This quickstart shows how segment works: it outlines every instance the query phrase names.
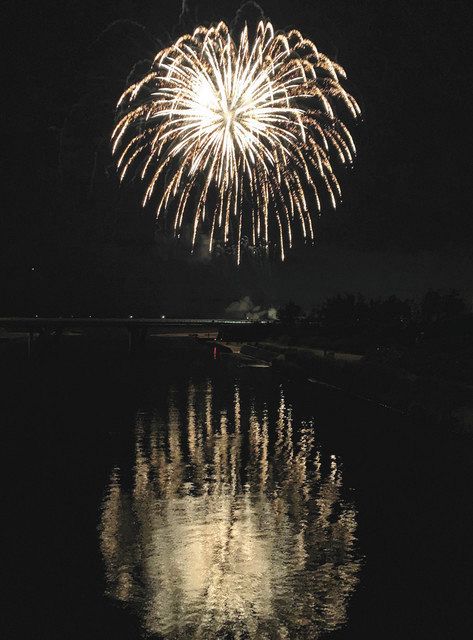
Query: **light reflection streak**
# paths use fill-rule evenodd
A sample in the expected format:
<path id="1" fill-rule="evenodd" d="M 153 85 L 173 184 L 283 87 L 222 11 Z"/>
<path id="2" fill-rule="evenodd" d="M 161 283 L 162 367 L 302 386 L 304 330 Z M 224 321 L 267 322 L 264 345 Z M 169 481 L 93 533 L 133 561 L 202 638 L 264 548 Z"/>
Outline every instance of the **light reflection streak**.
<path id="1" fill-rule="evenodd" d="M 115 467 L 104 499 L 100 531 L 109 595 L 140 610 L 145 631 L 168 638 L 318 638 L 322 633 L 339 628 L 346 620 L 346 604 L 357 583 L 360 563 L 355 551 L 356 512 L 343 497 L 342 477 L 336 456 L 326 457 L 316 448 L 314 424 L 294 425 L 291 410 L 282 393 L 275 411 L 259 408 L 255 399 L 235 385 L 231 407 L 221 407 L 210 380 L 203 386 L 189 384 L 185 411 L 179 411 L 176 389 L 169 393 L 167 415 L 138 413 L 135 431 L 135 461 L 131 479 Z"/>

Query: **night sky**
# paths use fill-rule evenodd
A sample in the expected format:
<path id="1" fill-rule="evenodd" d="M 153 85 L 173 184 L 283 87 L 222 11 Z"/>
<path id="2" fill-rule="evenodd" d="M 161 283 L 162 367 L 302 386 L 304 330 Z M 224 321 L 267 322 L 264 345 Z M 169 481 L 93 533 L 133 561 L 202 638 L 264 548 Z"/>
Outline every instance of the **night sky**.
<path id="1" fill-rule="evenodd" d="M 109 138 L 114 119 L 114 105 L 134 64 L 150 58 L 158 49 L 197 24 L 234 20 L 240 2 L 70 1 L 4 4 L 9 40 L 4 66 L 7 77 L 3 93 L 7 171 L 1 219 L 0 314 L 115 314 L 220 315 L 230 302 L 248 294 L 256 304 L 277 306 L 291 297 L 308 309 L 334 293 L 349 291 L 374 296 L 395 294 L 415 298 L 430 288 L 456 287 L 473 303 L 473 226 L 469 153 L 470 106 L 467 97 L 469 81 L 469 2 L 339 0 L 262 2 L 263 13 L 278 28 L 296 27 L 348 70 L 348 87 L 362 105 L 363 121 L 352 129 L 359 153 L 353 170 L 338 172 L 343 190 L 343 205 L 335 212 L 326 209 L 317 226 L 317 246 L 295 248 L 285 263 L 249 258 L 239 270 L 228 256 L 209 259 L 203 250 L 190 257 L 183 243 L 177 246 L 165 235 L 156 235 L 152 212 L 140 210 L 140 185 L 118 188 L 110 157 Z M 258 16 L 258 8 L 247 8 L 249 15 Z"/>

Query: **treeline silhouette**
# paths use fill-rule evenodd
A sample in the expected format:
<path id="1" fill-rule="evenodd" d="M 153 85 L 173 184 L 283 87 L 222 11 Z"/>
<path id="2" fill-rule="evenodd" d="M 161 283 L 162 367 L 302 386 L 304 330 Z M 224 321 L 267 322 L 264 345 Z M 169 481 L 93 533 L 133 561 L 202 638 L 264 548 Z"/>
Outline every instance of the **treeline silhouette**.
<path id="1" fill-rule="evenodd" d="M 340 294 L 326 299 L 323 303 L 308 314 L 304 314 L 300 306 L 290 300 L 278 310 L 279 328 L 278 340 L 289 344 L 335 350 L 342 350 L 363 354 L 374 360 L 395 364 L 419 374 L 439 375 L 473 384 L 473 315 L 457 290 L 441 291 L 429 290 L 419 302 L 401 299 L 393 295 L 386 298 L 368 299 L 362 295 Z"/>
<path id="2" fill-rule="evenodd" d="M 361 294 L 340 294 L 328 298 L 318 307 L 313 309 L 309 314 L 305 314 L 300 306 L 290 301 L 278 309 L 278 318 L 282 325 L 289 327 L 308 325 L 318 333 L 328 338 L 344 340 L 348 339 L 369 345 L 379 341 L 386 341 L 390 344 L 410 344 L 418 341 L 422 334 L 453 328 L 458 329 L 458 324 L 462 325 L 471 318 L 468 308 L 458 291 L 452 290 L 445 292 L 432 290 L 427 292 L 420 302 L 409 300 L 403 300 L 394 295 L 385 298 L 367 299 Z"/>

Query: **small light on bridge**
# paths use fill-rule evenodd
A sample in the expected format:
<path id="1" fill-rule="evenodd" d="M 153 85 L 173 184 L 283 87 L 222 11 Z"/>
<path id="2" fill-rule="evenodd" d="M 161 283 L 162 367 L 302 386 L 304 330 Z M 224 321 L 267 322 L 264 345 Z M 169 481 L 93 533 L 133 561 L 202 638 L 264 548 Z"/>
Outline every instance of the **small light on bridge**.
<path id="1" fill-rule="evenodd" d="M 133 315 L 129 315 L 129 318 L 132 319 L 133 317 Z"/>
<path id="2" fill-rule="evenodd" d="M 161 319 L 165 319 L 165 315 L 161 315 Z"/>

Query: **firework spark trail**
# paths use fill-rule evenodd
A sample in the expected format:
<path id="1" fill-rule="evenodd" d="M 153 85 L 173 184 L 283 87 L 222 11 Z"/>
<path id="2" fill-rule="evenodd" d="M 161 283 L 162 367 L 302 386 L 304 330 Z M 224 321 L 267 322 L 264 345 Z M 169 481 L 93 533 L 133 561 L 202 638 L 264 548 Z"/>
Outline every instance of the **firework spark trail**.
<path id="1" fill-rule="evenodd" d="M 332 167 L 332 154 L 341 164 L 351 164 L 355 154 L 353 139 L 338 112 L 356 119 L 361 113 L 356 100 L 342 87 L 341 80 L 346 77 L 343 68 L 318 51 L 315 45 L 297 30 L 276 34 L 270 22 L 259 22 L 253 43 L 245 26 L 237 42 L 224 22 L 213 27 L 198 27 L 193 34 L 182 36 L 171 46 L 158 53 L 148 74 L 125 91 L 118 102 L 118 120 L 112 135 L 113 153 L 118 155 L 117 164 L 122 181 L 131 166 L 139 166 L 141 179 L 147 183 L 143 206 L 151 199 L 159 184 L 161 194 L 157 206 L 157 216 L 164 210 L 174 210 L 174 230 L 177 235 L 189 217 L 193 223 L 193 246 L 198 232 L 207 218 L 211 229 L 211 249 L 215 234 L 220 233 L 226 244 L 233 234 L 238 242 L 237 263 L 241 256 L 241 235 L 243 231 L 267 247 L 273 235 L 278 239 L 282 260 L 286 246 L 292 246 L 292 227 L 299 224 L 304 238 L 314 239 L 312 211 L 321 209 L 321 191 L 326 192 L 333 208 L 341 192 Z"/>

